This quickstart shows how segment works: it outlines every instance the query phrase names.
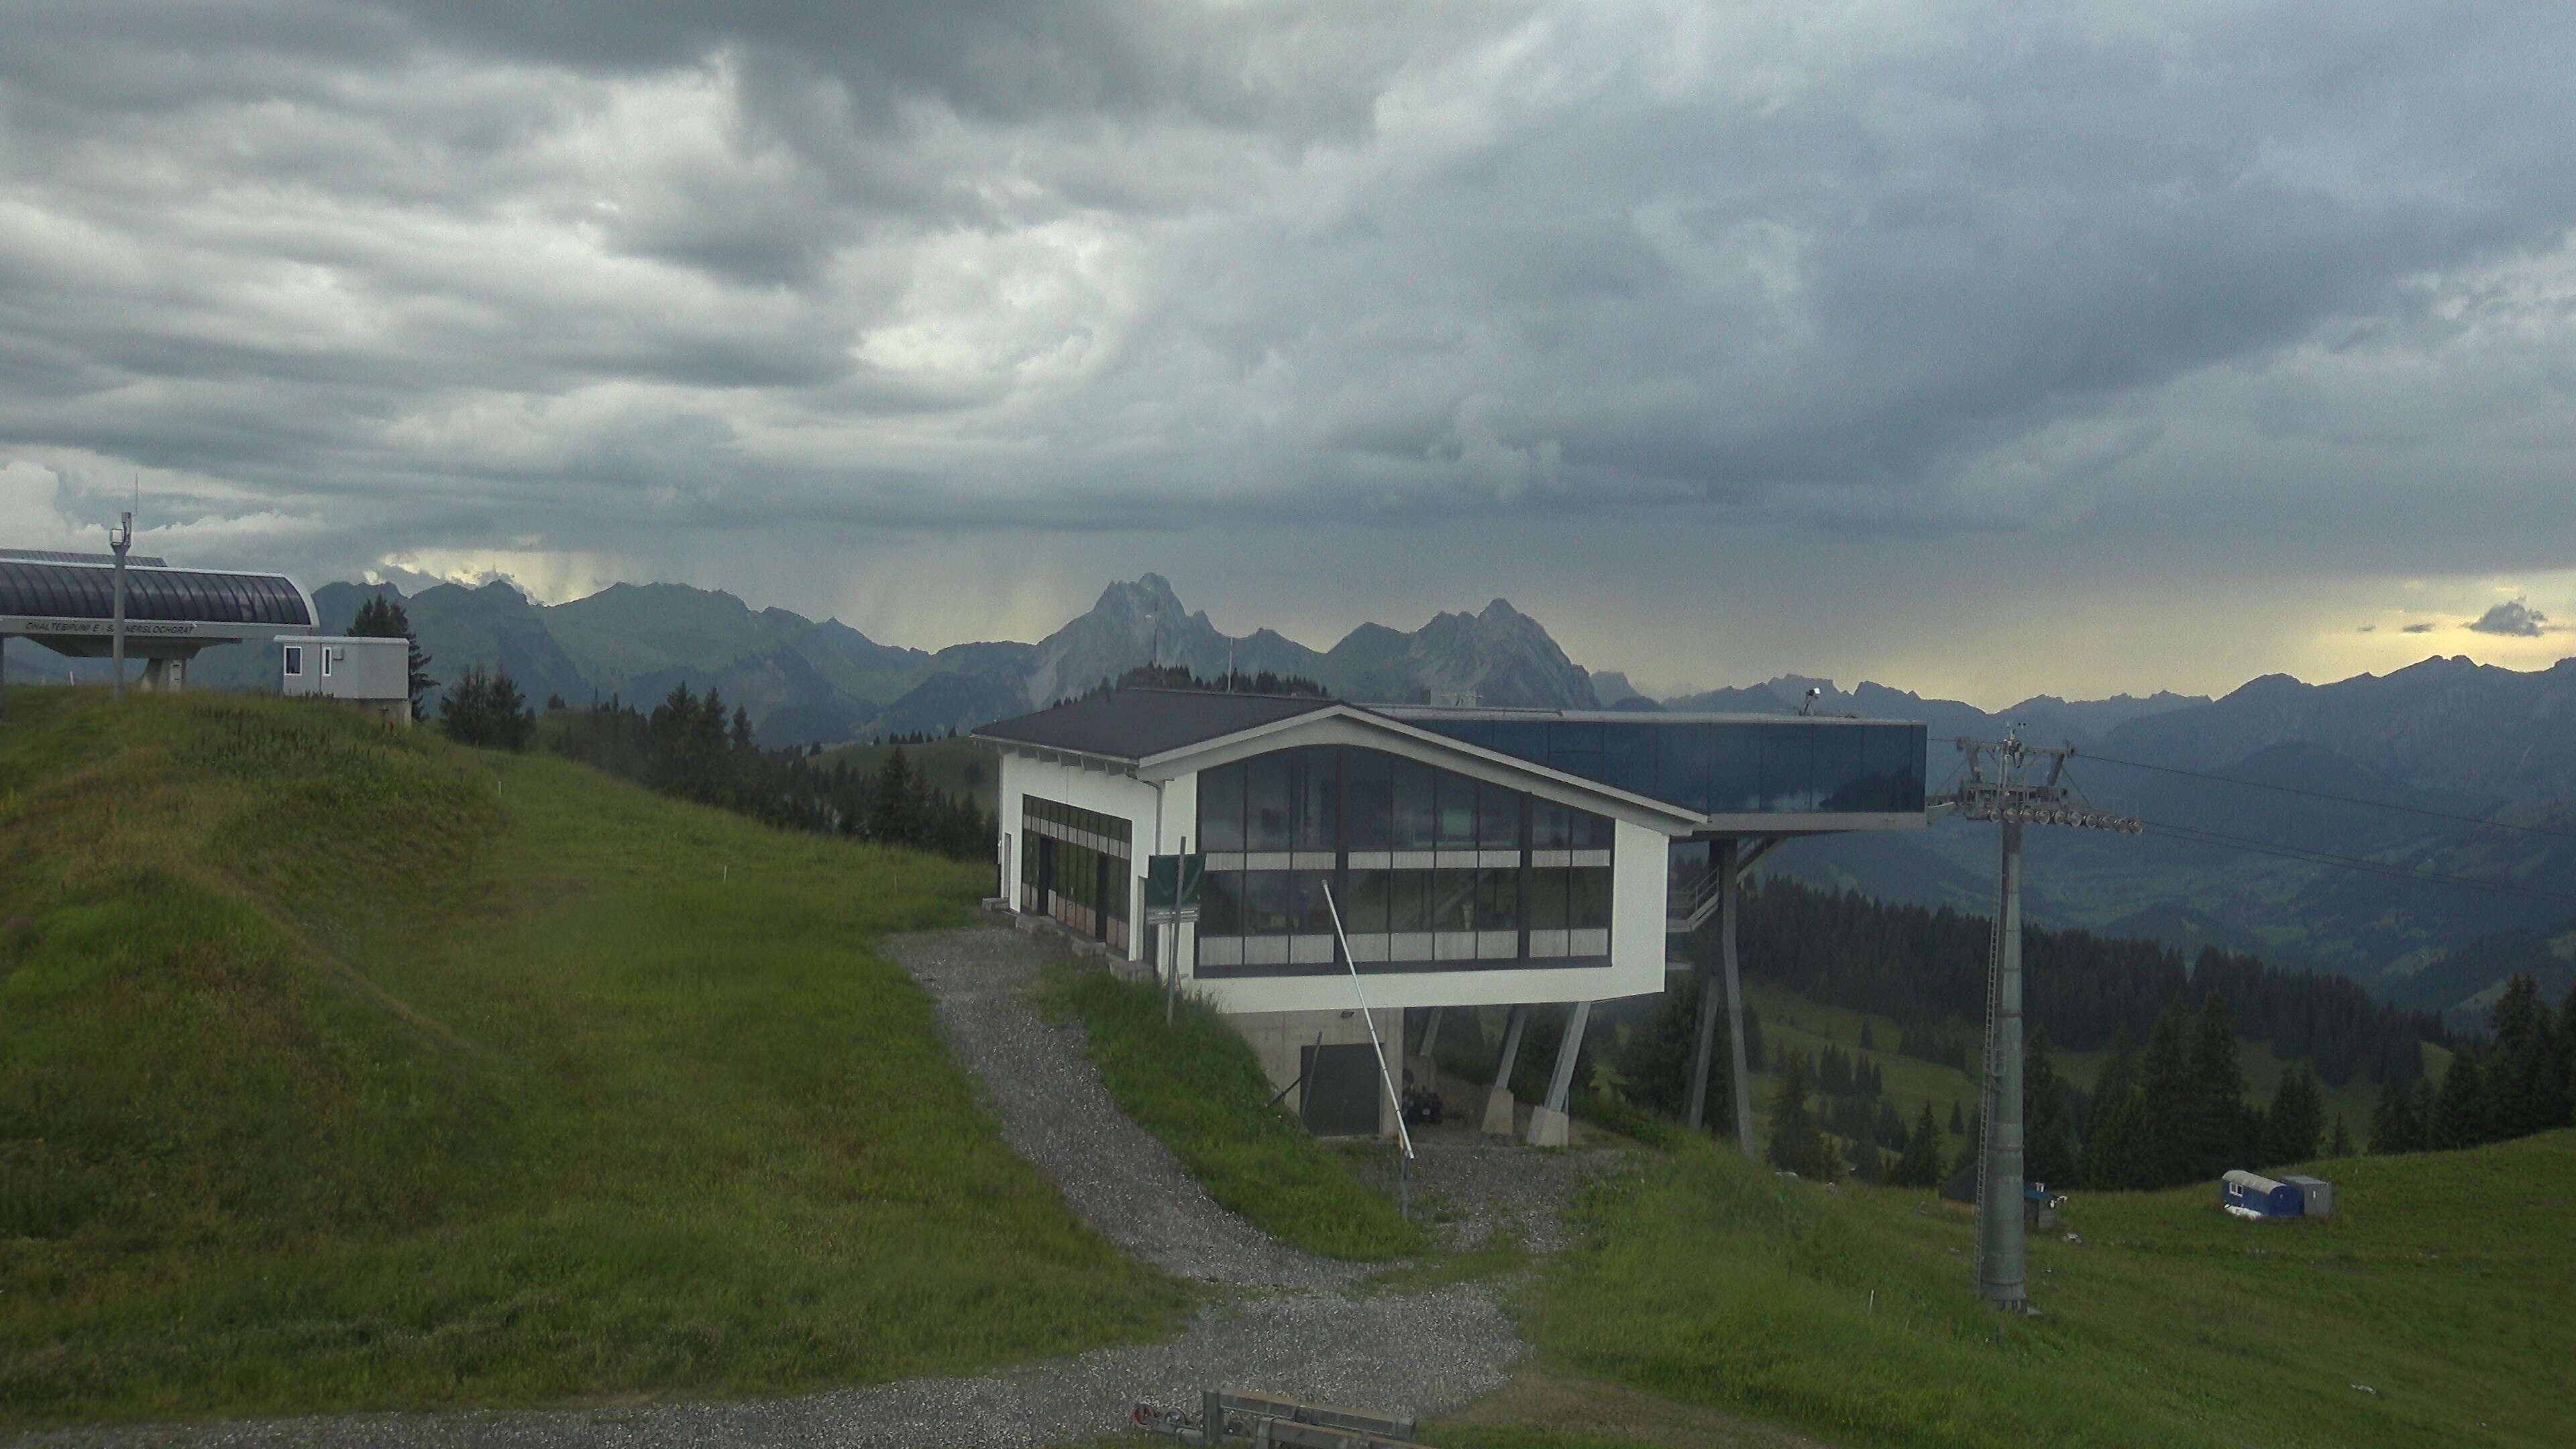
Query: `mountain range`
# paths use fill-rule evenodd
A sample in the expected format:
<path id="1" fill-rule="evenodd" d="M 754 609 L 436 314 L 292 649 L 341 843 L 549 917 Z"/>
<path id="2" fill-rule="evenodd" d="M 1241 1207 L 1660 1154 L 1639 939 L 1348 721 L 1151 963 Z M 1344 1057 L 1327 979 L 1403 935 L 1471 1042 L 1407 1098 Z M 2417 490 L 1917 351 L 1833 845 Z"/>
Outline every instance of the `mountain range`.
<path id="1" fill-rule="evenodd" d="M 1232 670 L 1306 676 L 1340 697 L 1371 703 L 1468 694 L 1489 705 L 1782 714 L 1807 711 L 1923 721 L 1935 791 L 1956 765 L 1956 738 L 1998 739 L 2010 728 L 2031 744 L 2075 746 L 2074 779 L 2096 803 L 2132 812 L 2158 827 L 2143 838 L 2035 830 L 2025 868 L 2026 909 L 2037 922 L 2156 939 L 2189 951 L 2211 944 L 2352 976 L 2406 1003 L 2475 1013 L 2509 959 L 2557 992 L 2576 979 L 2576 659 L 2527 673 L 2447 657 L 2322 685 L 2265 675 L 2219 698 L 2162 693 L 2078 702 L 2042 694 L 1995 713 L 1866 681 L 1850 689 L 1802 675 L 1654 700 L 1617 672 L 1586 673 L 1537 622 L 1498 598 L 1476 613 L 1441 613 L 1409 632 L 1369 622 L 1320 651 L 1265 628 L 1230 637 L 1151 573 L 1107 586 L 1092 608 L 1036 642 L 980 641 L 931 651 L 877 642 L 849 626 L 678 584 L 621 584 L 562 605 L 538 605 L 507 582 L 435 585 L 409 594 L 390 584 L 330 583 L 314 593 L 325 630 L 342 631 L 370 595 L 403 603 L 442 680 L 475 662 L 509 671 L 532 701 L 620 698 L 647 707 L 677 686 L 716 690 L 747 709 L 764 744 L 786 745 L 965 729 L 1077 694 L 1153 659 L 1211 677 Z M 1938 907 L 1990 908 L 1992 832 L 1953 821 L 1919 833 L 1823 836 L 1775 853 L 1766 868 L 1819 884 Z M 274 649 L 211 649 L 190 670 L 194 687 L 266 688 L 273 682 Z M 58 680 L 84 667 L 25 646 L 5 656 L 11 681 Z"/>

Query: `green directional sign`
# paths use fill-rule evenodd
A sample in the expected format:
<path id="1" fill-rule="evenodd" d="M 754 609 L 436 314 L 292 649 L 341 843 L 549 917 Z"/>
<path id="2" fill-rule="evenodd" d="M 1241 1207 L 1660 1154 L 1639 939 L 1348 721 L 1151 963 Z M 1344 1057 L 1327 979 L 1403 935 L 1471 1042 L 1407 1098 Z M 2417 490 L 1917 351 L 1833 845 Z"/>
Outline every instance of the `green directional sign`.
<path id="1" fill-rule="evenodd" d="M 1158 855 L 1149 858 L 1145 894 L 1145 907 L 1149 914 L 1195 915 L 1204 868 L 1204 854 Z"/>

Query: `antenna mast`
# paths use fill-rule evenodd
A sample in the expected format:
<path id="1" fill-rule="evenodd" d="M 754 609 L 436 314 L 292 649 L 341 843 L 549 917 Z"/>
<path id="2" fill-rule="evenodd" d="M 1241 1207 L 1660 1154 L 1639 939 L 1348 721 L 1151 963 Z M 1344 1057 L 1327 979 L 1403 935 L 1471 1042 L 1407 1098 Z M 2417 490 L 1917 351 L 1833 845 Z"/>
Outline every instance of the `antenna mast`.
<path id="1" fill-rule="evenodd" d="M 2020 893 L 2023 825 L 2061 825 L 2138 834 L 2143 827 L 2136 819 L 2099 810 L 2084 802 L 2063 775 L 2073 747 L 2035 749 L 2022 744 L 2016 723 L 1998 743 L 1956 739 L 1968 767 L 1956 794 L 1946 801 L 1968 819 L 1997 821 L 2001 827 L 1997 907 L 1991 934 L 1981 1109 L 1982 1131 L 1978 1160 L 1979 1292 L 2007 1311 L 2029 1312 L 2026 1274 L 2021 925 Z"/>
<path id="2" fill-rule="evenodd" d="M 113 590 L 112 654 L 114 676 L 113 693 L 115 698 L 122 699 L 125 687 L 126 626 L 127 610 L 127 557 L 131 544 L 133 512 L 127 511 L 121 515 L 119 526 L 110 532 L 110 545 L 115 558 Z"/>

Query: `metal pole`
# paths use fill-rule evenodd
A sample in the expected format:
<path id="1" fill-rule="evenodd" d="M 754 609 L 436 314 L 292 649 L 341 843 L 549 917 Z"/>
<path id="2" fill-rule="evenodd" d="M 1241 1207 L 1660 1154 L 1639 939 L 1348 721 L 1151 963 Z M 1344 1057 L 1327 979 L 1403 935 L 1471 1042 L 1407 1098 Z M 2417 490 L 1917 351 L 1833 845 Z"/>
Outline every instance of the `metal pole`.
<path id="1" fill-rule="evenodd" d="M 1724 843 L 1721 853 L 1724 872 L 1721 883 L 1720 926 L 1722 969 L 1727 998 L 1736 1133 L 1741 1151 L 1749 1157 L 1756 1156 L 1745 1031 L 1745 1013 L 1738 961 L 1737 930 L 1740 896 L 1739 843 L 1731 838 Z"/>
<path id="2" fill-rule="evenodd" d="M 1380 1070 L 1382 1084 L 1394 1109 L 1399 1137 L 1405 1160 L 1414 1156 L 1408 1130 L 1402 1116 L 1402 1102 L 1388 1069 L 1381 1041 L 1375 1027 L 1373 1015 L 1369 1009 L 1356 965 L 1347 945 L 1347 939 L 1329 885 L 1319 883 L 1328 907 L 1338 945 L 1343 959 L 1348 967 L 1361 1014 L 1371 1037 L 1371 1042 Z"/>
<path id="3" fill-rule="evenodd" d="M 113 593 L 112 655 L 114 673 L 113 696 L 121 700 L 124 692 L 127 585 L 127 555 L 130 548 L 132 516 L 131 511 L 121 515 L 119 528 L 111 533 L 111 546 L 115 559 Z"/>
<path id="4" fill-rule="evenodd" d="M 1702 964 L 1695 972 L 1699 994 L 1695 1038 L 1686 1115 L 1687 1125 L 1696 1132 L 1704 1126 L 1705 1107 L 1719 1006 L 1719 983 L 1714 972 Z M 1730 864 L 1722 854 L 1713 859 L 1712 870 L 1724 871 Z"/>
<path id="5" fill-rule="evenodd" d="M 1177 966 L 1178 962 L 1177 933 L 1179 921 L 1165 923 L 1164 935 L 1170 938 L 1169 965 L 1166 973 L 1166 1026 L 1173 1025 L 1177 993 Z M 1180 838 L 1180 847 L 1174 870 L 1175 886 L 1174 907 L 1176 916 L 1180 905 L 1179 894 L 1182 867 L 1179 862 L 1187 857 L 1187 838 L 1185 834 Z"/>
<path id="6" fill-rule="evenodd" d="M 2025 1264 L 2020 885 L 2023 823 L 2008 814 L 2001 824 L 1994 1048 L 1984 1119 L 1984 1189 L 1980 1203 L 1980 1293 L 2001 1307 L 2018 1310 L 2028 1304 Z"/>

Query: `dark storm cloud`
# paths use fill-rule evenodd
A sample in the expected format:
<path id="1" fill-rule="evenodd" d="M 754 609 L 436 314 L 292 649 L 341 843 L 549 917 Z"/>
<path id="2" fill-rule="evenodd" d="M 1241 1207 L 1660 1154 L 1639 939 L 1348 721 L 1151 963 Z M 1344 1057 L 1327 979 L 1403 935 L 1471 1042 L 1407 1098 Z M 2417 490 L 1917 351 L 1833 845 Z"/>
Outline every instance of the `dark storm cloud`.
<path id="1" fill-rule="evenodd" d="M 2564 6 L 1896 6 L 1812 15 L 1658 5 L 743 4 L 97 3 L 13 6 L 0 93 L 0 454 L 49 469 L 75 504 L 119 465 L 169 472 L 172 508 L 204 519 L 301 519 L 310 536 L 416 548 L 609 540 L 643 553 L 667 530 L 946 527 L 1158 528 L 1237 520 L 1585 514 L 1692 502 L 1901 535 L 2061 526 L 2088 519 L 2174 533 L 2270 504 L 2325 520 L 2319 557 L 2381 539 L 2459 537 L 2460 496 L 2511 513 L 2576 446 L 2564 425 L 2576 117 L 2564 71 L 2576 19 Z M 2440 512 L 2405 463 L 2438 440 L 2454 500 Z"/>
<path id="2" fill-rule="evenodd" d="M 2524 600 L 2516 599 L 2497 604 L 2465 627 L 2475 632 L 2516 637 L 2537 637 L 2543 633 L 2548 616 L 2529 607 Z"/>

